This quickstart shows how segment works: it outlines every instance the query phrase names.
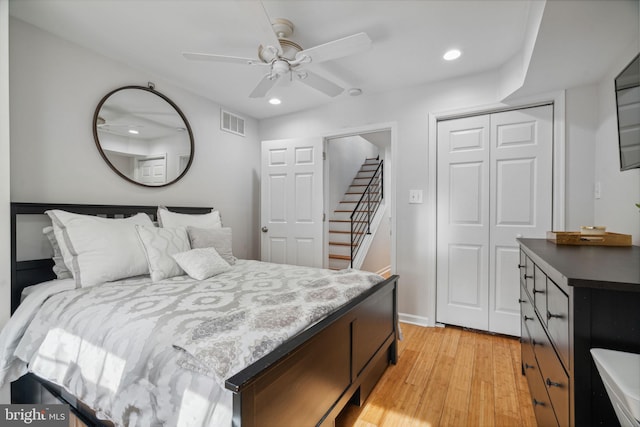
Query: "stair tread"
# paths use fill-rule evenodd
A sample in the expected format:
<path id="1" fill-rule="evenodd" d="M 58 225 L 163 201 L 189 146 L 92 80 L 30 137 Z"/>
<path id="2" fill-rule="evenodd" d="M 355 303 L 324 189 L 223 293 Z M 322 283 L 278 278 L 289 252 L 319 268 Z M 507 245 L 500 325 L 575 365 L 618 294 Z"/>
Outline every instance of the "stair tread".
<path id="1" fill-rule="evenodd" d="M 356 247 L 357 245 L 358 244 L 347 242 L 335 242 L 329 241 L 329 245 L 342 246 L 351 246 Z"/>
<path id="2" fill-rule="evenodd" d="M 351 231 L 347 231 L 333 230 L 329 230 L 329 233 L 347 234 L 349 234 L 351 233 Z M 354 234 L 364 234 L 363 232 L 355 231 L 354 230 Z"/>
<path id="3" fill-rule="evenodd" d="M 351 259 L 350 255 L 341 255 L 329 254 L 329 258 L 332 259 L 348 260 L 352 260 Z"/>
<path id="4" fill-rule="evenodd" d="M 334 222 L 347 223 L 354 222 L 365 223 L 368 221 L 360 220 L 355 220 L 353 221 L 349 219 L 330 219 L 329 222 Z"/>

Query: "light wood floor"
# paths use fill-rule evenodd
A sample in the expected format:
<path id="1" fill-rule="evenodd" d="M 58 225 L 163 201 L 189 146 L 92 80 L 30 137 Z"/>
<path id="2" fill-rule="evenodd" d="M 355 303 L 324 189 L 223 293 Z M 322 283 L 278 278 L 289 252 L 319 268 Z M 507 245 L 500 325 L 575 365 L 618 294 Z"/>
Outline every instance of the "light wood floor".
<path id="1" fill-rule="evenodd" d="M 520 345 L 517 339 L 480 333 L 453 327 L 439 328 L 426 328 L 402 323 L 401 328 L 405 339 L 399 342 L 399 363 L 389 367 L 363 406 L 349 405 L 340 416 L 335 427 L 383 427 L 400 426 L 404 427 L 475 426 L 535 427 L 536 423 L 526 380 L 521 374 Z"/>

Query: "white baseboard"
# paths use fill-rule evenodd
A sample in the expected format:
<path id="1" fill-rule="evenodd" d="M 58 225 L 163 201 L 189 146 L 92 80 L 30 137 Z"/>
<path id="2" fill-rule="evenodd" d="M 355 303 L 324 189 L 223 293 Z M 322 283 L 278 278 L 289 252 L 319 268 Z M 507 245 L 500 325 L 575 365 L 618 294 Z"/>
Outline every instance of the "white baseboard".
<path id="1" fill-rule="evenodd" d="M 401 322 L 417 325 L 425 327 L 429 327 L 434 326 L 427 317 L 418 316 L 404 313 L 399 313 L 398 315 L 400 323 Z"/>

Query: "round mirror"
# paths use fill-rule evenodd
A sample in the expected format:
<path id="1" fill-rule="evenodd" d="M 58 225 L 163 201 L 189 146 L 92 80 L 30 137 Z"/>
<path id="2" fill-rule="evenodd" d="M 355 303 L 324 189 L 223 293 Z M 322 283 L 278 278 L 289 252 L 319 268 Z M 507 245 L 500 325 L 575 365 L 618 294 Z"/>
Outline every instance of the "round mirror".
<path id="1" fill-rule="evenodd" d="M 181 110 L 166 96 L 156 91 L 151 88 L 140 86 L 127 86 L 116 89 L 102 98 L 95 111 L 93 121 L 93 130 L 95 142 L 101 155 L 114 172 L 129 181 L 142 186 L 161 187 L 174 183 L 184 176 L 192 163 L 194 150 L 194 139 L 190 125 Z"/>

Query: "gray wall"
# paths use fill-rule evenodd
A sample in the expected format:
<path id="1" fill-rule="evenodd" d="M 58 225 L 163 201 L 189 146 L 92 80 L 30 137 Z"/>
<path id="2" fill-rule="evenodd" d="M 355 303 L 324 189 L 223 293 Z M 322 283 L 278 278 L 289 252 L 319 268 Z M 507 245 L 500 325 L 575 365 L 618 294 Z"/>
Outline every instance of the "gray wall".
<path id="1" fill-rule="evenodd" d="M 329 178 L 329 206 L 325 210 L 329 217 L 334 211 L 352 182 L 355 176 L 360 169 L 366 158 L 375 158 L 379 153 L 378 148 L 373 144 L 358 135 L 343 137 L 328 140 Z"/>
<path id="2" fill-rule="evenodd" d="M 396 220 L 397 263 L 395 272 L 401 276 L 399 307 L 406 319 L 426 324 L 432 316 L 430 295 L 435 295 L 435 284 L 429 281 L 430 273 L 428 266 L 434 254 L 427 249 L 428 242 L 436 237 L 428 233 L 429 210 L 426 204 L 408 204 L 409 189 L 424 189 L 424 201 L 434 198 L 429 194 L 428 165 L 429 138 L 428 115 L 442 112 L 478 110 L 499 104 L 497 97 L 500 82 L 497 73 L 489 73 L 387 93 L 366 95 L 333 103 L 329 106 L 260 122 L 260 138 L 271 139 L 310 135 L 335 134 L 339 129 L 395 121 L 398 125 L 395 192 L 397 201 Z M 615 118 L 614 104 L 611 100 L 612 93 L 604 94 L 600 86 L 612 87 L 608 79 L 600 84 L 570 89 L 565 91 L 565 223 L 565 229 L 577 229 L 580 225 L 599 223 L 616 226 L 616 231 L 633 234 L 636 242 L 640 233 L 638 213 L 619 220 L 621 210 L 628 210 L 638 198 L 638 171 L 621 173 L 613 167 L 617 149 L 611 123 Z M 607 206 L 602 200 L 597 202 L 602 208 L 594 208 L 593 186 L 596 175 L 595 167 L 603 168 L 601 180 L 608 189 L 620 184 L 625 189 L 624 196 L 615 196 L 611 190 L 606 193 Z M 547 99 L 554 99 L 551 93 Z"/>
<path id="3" fill-rule="evenodd" d="M 429 209 L 428 204 L 408 204 L 409 189 L 423 189 L 424 201 L 428 200 L 428 114 L 468 107 L 495 104 L 499 81 L 496 73 L 487 73 L 464 79 L 459 79 L 385 93 L 364 95 L 356 98 L 343 98 L 328 105 L 311 110 L 276 118 L 260 121 L 260 139 L 279 139 L 317 135 L 339 135 L 340 130 L 393 122 L 397 124 L 397 147 L 393 158 L 395 181 L 391 190 L 396 196 L 396 273 L 402 276 L 399 299 L 399 309 L 408 319 L 427 324 L 429 317 L 429 295 L 436 284 L 428 282 L 429 271 L 427 267 L 427 260 L 434 255 L 427 252 L 428 242 L 436 237 L 428 233 Z"/>
<path id="4" fill-rule="evenodd" d="M 233 250 L 240 258 L 257 258 L 259 253 L 259 238 L 258 231 L 260 151 L 256 120 L 246 116 L 246 138 L 220 131 L 220 106 L 157 77 L 102 56 L 11 17 L 10 24 L 11 157 L 11 201 L 40 202 L 211 206 L 220 210 L 224 224 L 233 228 Z M 190 122 L 195 138 L 195 157 L 191 169 L 180 182 L 163 188 L 144 188 L 123 180 L 108 167 L 100 156 L 93 141 L 92 120 L 94 109 L 102 97 L 111 90 L 124 85 L 146 85 L 148 81 L 154 81 L 157 90 L 171 98 L 182 110 Z"/>

